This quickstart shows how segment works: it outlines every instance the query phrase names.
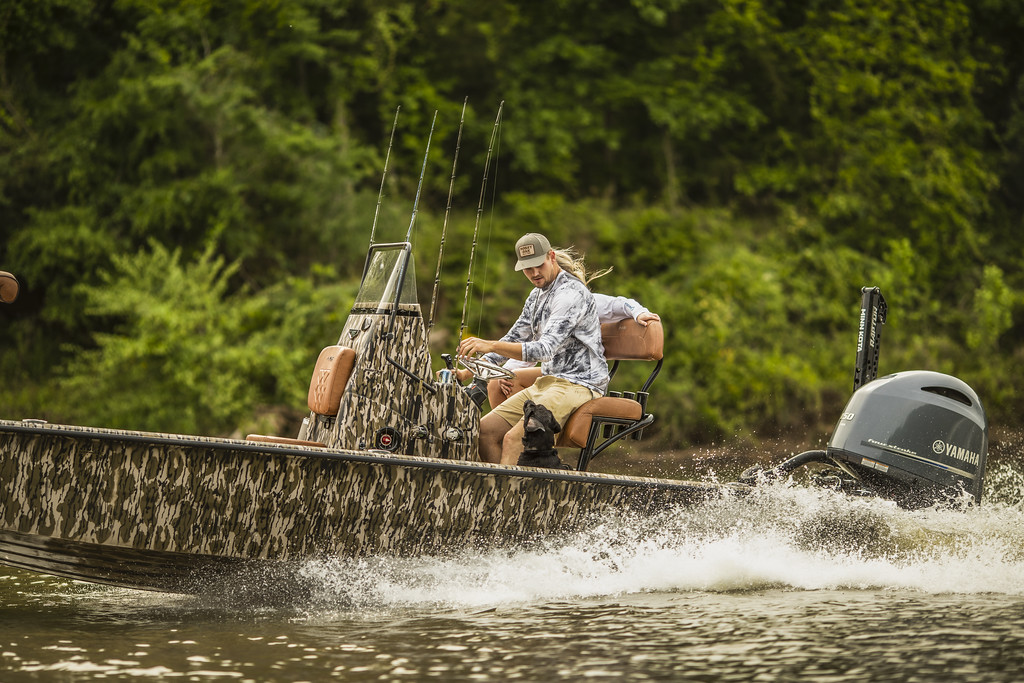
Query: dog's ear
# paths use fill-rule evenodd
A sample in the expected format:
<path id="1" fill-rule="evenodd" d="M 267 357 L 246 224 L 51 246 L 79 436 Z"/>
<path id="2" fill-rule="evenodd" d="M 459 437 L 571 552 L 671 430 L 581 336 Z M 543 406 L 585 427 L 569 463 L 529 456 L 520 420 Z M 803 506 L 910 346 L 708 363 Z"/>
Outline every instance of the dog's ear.
<path id="1" fill-rule="evenodd" d="M 529 412 L 533 410 L 536 406 L 536 405 L 533 401 L 528 399 L 524 402 L 523 406 L 524 414 Z"/>
<path id="2" fill-rule="evenodd" d="M 541 413 L 544 421 L 548 426 L 552 433 L 557 433 L 561 431 L 561 427 L 558 423 L 553 414 L 546 406 L 541 405 L 537 405 L 537 407 Z"/>

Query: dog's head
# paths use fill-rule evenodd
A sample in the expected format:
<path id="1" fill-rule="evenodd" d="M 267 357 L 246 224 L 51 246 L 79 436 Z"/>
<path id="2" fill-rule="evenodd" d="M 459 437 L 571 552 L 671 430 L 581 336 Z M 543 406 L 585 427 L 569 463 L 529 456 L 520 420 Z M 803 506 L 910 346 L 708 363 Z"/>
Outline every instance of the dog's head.
<path id="1" fill-rule="evenodd" d="M 524 402 L 524 429 L 527 434 L 544 431 L 554 434 L 561 431 L 561 427 L 555 419 L 551 411 L 541 404 L 534 403 L 531 399 Z"/>
<path id="2" fill-rule="evenodd" d="M 522 440 L 523 449 L 517 464 L 527 466 L 551 468 L 564 468 L 565 466 L 558 457 L 554 444 L 555 440 L 555 435 L 561 428 L 549 409 L 528 399 L 524 404 L 524 432 Z"/>

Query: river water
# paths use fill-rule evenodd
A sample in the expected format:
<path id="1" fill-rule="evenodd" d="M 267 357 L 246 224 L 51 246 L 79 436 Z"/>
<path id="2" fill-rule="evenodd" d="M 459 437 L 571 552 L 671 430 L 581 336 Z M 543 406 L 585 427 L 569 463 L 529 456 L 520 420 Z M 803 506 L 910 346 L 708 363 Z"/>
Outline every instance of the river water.
<path id="1" fill-rule="evenodd" d="M 989 466 L 985 505 L 962 511 L 939 509 L 906 511 L 880 500 L 847 497 L 821 490 L 781 485 L 644 520 L 619 518 L 572 537 L 516 549 L 481 551 L 468 549 L 443 559 L 370 559 L 310 562 L 295 568 L 304 590 L 244 583 L 210 596 L 177 596 L 95 586 L 0 568 L 0 681 L 146 680 L 150 679 L 272 681 L 367 680 L 576 680 L 583 679 L 741 681 L 1015 681 L 1024 679 L 1024 482 L 1018 465 Z"/>

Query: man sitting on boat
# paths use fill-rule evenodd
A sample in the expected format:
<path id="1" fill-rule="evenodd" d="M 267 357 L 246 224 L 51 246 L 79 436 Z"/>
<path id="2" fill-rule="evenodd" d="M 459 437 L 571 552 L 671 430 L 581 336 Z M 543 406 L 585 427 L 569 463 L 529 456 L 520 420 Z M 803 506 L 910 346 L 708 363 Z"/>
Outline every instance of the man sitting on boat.
<path id="1" fill-rule="evenodd" d="M 526 300 L 522 313 L 507 334 L 497 341 L 470 337 L 459 343 L 458 355 L 485 354 L 485 360 L 499 364 L 510 358 L 534 363 L 542 361 L 541 376 L 534 384 L 504 401 L 481 420 L 480 454 L 483 461 L 514 465 L 518 460 L 524 431 L 522 421 L 524 403 L 529 400 L 547 407 L 562 427 L 572 412 L 586 402 L 604 394 L 609 381 L 608 366 L 604 356 L 597 306 L 594 296 L 582 281 L 560 266 L 555 252 L 546 237 L 537 233 L 530 233 L 520 238 L 516 245 L 516 271 L 522 271 L 535 287 Z"/>
<path id="2" fill-rule="evenodd" d="M 594 297 L 597 308 L 599 322 L 603 325 L 631 318 L 645 328 L 649 322 L 660 321 L 660 316 L 652 312 L 634 299 L 621 296 L 612 296 L 594 292 Z M 488 400 L 492 409 L 496 407 L 512 394 L 531 383 L 540 375 L 541 369 L 534 363 L 509 358 L 503 367 L 516 373 L 516 380 L 503 377 L 485 383 Z M 588 277 L 582 259 L 575 256 L 570 250 L 555 250 L 558 265 L 572 274 L 589 286 L 589 282 L 607 273 L 610 269 L 604 270 Z"/>

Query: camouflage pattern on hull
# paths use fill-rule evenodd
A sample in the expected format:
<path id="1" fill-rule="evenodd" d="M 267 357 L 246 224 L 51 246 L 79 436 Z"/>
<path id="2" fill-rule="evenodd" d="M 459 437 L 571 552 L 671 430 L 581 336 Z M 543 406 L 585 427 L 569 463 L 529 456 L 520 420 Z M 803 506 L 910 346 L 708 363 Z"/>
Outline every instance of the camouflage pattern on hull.
<path id="1" fill-rule="evenodd" d="M 95 581 L 162 590 L 184 590 L 199 586 L 191 570 L 263 561 L 284 561 L 326 556 L 437 553 L 471 544 L 513 543 L 526 538 L 579 528 L 595 517 L 626 507 L 644 513 L 676 504 L 689 504 L 721 493 L 721 488 L 705 484 L 450 461 L 410 456 L 259 444 L 232 440 L 0 421 L 0 561 L 11 565 Z M 127 563 L 163 563 L 164 572 L 119 571 L 111 557 L 124 557 Z"/>

